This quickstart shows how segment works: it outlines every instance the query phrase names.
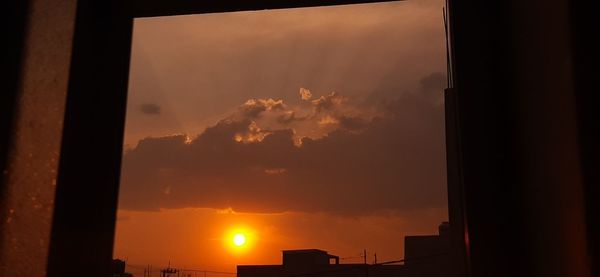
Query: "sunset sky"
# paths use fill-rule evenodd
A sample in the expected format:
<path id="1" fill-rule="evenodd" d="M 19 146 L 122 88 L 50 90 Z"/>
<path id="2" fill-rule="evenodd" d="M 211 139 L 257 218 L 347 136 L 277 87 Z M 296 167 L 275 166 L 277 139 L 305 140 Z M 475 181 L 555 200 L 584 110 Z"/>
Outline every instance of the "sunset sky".
<path id="1" fill-rule="evenodd" d="M 447 220 L 443 100 L 445 82 L 445 49 L 442 15 L 443 1 L 421 0 L 376 4 L 136 19 L 133 39 L 124 154 L 114 257 L 128 260 L 131 272 L 150 263 L 156 268 L 171 262 L 172 266 L 234 273 L 237 264 L 281 264 L 281 249 L 320 248 L 343 258 L 342 263 L 361 262 L 360 253 L 366 248 L 371 262 L 376 251 L 379 261 L 402 259 L 404 235 L 435 234 L 439 223 Z M 233 244 L 236 233 L 246 237 L 241 246 Z"/>

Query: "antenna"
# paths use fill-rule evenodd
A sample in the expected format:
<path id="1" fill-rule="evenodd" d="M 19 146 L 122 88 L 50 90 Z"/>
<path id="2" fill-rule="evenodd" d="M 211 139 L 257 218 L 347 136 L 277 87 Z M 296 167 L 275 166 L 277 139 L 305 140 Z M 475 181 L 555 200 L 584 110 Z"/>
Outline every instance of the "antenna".
<path id="1" fill-rule="evenodd" d="M 447 9 L 448 5 L 448 0 L 446 0 L 445 5 L 442 10 L 443 12 L 444 27 L 445 33 L 446 51 L 447 73 L 447 84 L 448 88 L 453 88 L 454 84 L 452 61 L 450 52 L 449 21 L 449 17 Z"/>
<path id="2" fill-rule="evenodd" d="M 160 270 L 160 272 L 162 275 L 162 277 L 167 277 L 171 275 L 169 274 L 173 274 L 175 273 L 179 274 L 179 270 L 174 268 L 171 268 L 170 265 L 170 261 L 169 259 L 168 266 L 168 267 L 164 269 Z"/>

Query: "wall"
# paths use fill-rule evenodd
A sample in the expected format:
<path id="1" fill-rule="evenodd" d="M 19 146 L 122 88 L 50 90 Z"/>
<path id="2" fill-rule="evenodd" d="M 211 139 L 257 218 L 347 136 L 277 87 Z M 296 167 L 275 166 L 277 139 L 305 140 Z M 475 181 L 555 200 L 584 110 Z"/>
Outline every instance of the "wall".
<path id="1" fill-rule="evenodd" d="M 468 245 L 473 276 L 590 276 L 588 254 L 586 250 L 586 229 L 582 175 L 575 88 L 573 73 L 569 9 L 569 1 L 487 1 L 477 2 L 453 0 L 454 47 L 456 58 L 456 80 L 462 174 L 464 184 Z"/>
<path id="2" fill-rule="evenodd" d="M 26 22 L 24 36 L 25 42 L 22 51 L 21 68 L 16 97 L 16 115 L 12 125 L 11 139 L 7 157 L 7 167 L 3 173 L 3 185 L 0 197 L 0 270 L 0 276 L 41 276 L 45 275 L 58 162 L 69 70 L 71 46 L 74 24 L 76 0 L 31 0 L 25 14 Z"/>

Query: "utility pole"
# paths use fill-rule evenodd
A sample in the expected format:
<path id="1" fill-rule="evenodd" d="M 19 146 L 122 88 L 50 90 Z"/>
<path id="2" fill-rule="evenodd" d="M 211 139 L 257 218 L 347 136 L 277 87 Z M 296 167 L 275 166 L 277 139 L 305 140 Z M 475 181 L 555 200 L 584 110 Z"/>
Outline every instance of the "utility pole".
<path id="1" fill-rule="evenodd" d="M 365 248 L 363 251 L 363 257 L 365 268 L 365 277 L 368 277 L 369 275 L 368 270 L 367 257 L 367 253 Z"/>
<path id="2" fill-rule="evenodd" d="M 367 256 L 366 249 L 364 249 L 363 252 L 363 256 L 364 264 L 367 264 Z"/>
<path id="3" fill-rule="evenodd" d="M 173 268 L 167 267 L 169 268 L 162 269 L 160 272 L 162 273 L 162 277 L 166 277 L 170 276 L 170 274 L 178 273 L 178 270 Z"/>
<path id="4" fill-rule="evenodd" d="M 168 267 L 159 271 L 162 273 L 162 277 L 167 277 L 171 275 L 169 274 L 179 273 L 179 271 L 177 269 L 173 268 L 170 267 L 170 260 L 168 266 Z"/>

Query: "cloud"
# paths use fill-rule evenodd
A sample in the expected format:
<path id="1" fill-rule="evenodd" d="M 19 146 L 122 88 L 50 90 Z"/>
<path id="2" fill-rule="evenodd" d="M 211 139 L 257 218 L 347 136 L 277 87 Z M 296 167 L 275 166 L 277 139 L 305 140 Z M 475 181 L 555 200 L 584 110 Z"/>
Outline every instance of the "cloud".
<path id="1" fill-rule="evenodd" d="M 302 100 L 310 100 L 312 96 L 312 94 L 310 90 L 304 88 L 300 88 L 299 93 L 301 97 Z"/>
<path id="2" fill-rule="evenodd" d="M 283 100 L 274 100 L 270 98 L 268 99 L 250 99 L 240 107 L 243 114 L 248 117 L 253 118 L 259 117 L 260 114 L 266 111 L 277 110 L 281 110 L 285 109 L 285 105 L 283 104 Z"/>
<path id="3" fill-rule="evenodd" d="M 249 143 L 258 142 L 262 141 L 265 137 L 271 134 L 272 134 L 272 132 L 263 130 L 253 121 L 251 121 L 248 126 L 246 130 L 239 132 L 234 135 L 234 140 L 237 142 Z"/>
<path id="4" fill-rule="evenodd" d="M 446 75 L 440 72 L 435 72 L 433 73 L 428 75 L 421 79 L 419 83 L 420 83 L 422 90 L 423 91 L 429 93 L 434 93 L 441 87 L 447 86 L 446 85 Z"/>
<path id="5" fill-rule="evenodd" d="M 157 115 L 161 113 L 161 108 L 159 105 L 150 103 L 146 103 L 139 106 L 141 112 L 145 114 L 152 115 Z"/>
<path id="6" fill-rule="evenodd" d="M 442 1 L 436 0 L 390 2 L 368 5 L 355 5 L 310 9 L 291 9 L 180 17 L 165 17 L 142 20 L 136 23 L 136 35 L 132 44 L 131 69 L 128 110 L 138 110 L 141 103 L 160 103 L 161 116 L 148 116 L 142 112 L 128 113 L 128 127 L 127 143 L 135 145 L 138 140 L 149 134 L 156 135 L 180 132 L 196 135 L 221 118 L 209 118 L 223 113 L 251 98 L 281 98 L 288 104 L 297 103 L 289 100 L 299 96 L 299 87 L 309 89 L 312 98 L 300 102 L 308 106 L 311 101 L 334 90 L 353 101 L 377 89 L 394 93 L 416 90 L 419 78 L 430 72 L 445 70 L 445 47 L 443 25 L 439 18 Z M 130 132 L 130 126 L 140 126 L 136 133 Z M 307 114 L 297 112 L 294 117 L 301 118 Z M 382 77 L 387 77 L 386 83 L 380 88 Z"/>
<path id="7" fill-rule="evenodd" d="M 235 140 L 239 142 L 247 142 L 260 141 L 273 130 L 289 129 L 293 130 L 293 139 L 296 144 L 300 144 L 302 138 L 307 137 L 317 139 L 338 128 L 350 128 L 356 131 L 367 125 L 355 124 L 350 121 L 361 122 L 367 122 L 378 114 L 374 109 L 366 108 L 354 102 L 346 101 L 346 98 L 334 92 L 321 96 L 316 99 L 309 101 L 304 100 L 310 92 L 305 88 L 300 88 L 304 93 L 299 95 L 300 101 L 295 104 L 285 103 L 282 99 L 262 98 L 251 98 L 237 108 L 237 112 L 229 116 L 227 120 L 239 122 L 249 122 L 249 126 L 235 136 Z M 343 121 L 343 125 L 338 124 Z"/>
<path id="8" fill-rule="evenodd" d="M 344 98 L 332 91 L 329 95 L 322 96 L 317 99 L 311 101 L 314 106 L 316 111 L 320 112 L 324 110 L 329 110 L 333 109 L 337 106 L 342 104 L 344 100 Z"/>
<path id="9" fill-rule="evenodd" d="M 337 118 L 338 122 L 339 123 L 341 128 L 343 128 L 347 130 L 359 130 L 363 129 L 367 126 L 368 122 L 367 122 L 363 119 L 359 117 L 343 116 L 341 116 Z"/>
<path id="10" fill-rule="evenodd" d="M 432 94 L 420 92 L 406 93 L 380 107 L 377 116 L 356 116 L 342 112 L 359 108 L 347 106 L 341 96 L 334 93 L 320 97 L 308 107 L 286 105 L 283 101 L 270 99 L 249 101 L 242 105 L 239 114 L 223 119 L 191 140 L 185 135 L 146 138 L 124 154 L 121 184 L 120 208 L 134 210 L 156 210 L 163 208 L 201 207 L 250 212 L 324 212 L 353 215 L 427 208 L 438 208 L 446 206 L 446 186 L 443 107 L 433 101 Z M 277 117 L 286 114 L 291 115 L 321 104 L 321 114 L 285 124 L 277 122 Z M 306 135 L 326 117 L 334 126 L 318 136 Z M 436 92 L 442 96 L 442 86 Z"/>
<path id="11" fill-rule="evenodd" d="M 287 172 L 287 169 L 283 168 L 273 168 L 271 169 L 265 169 L 265 173 L 270 175 L 279 174 L 283 174 Z"/>
<path id="12" fill-rule="evenodd" d="M 306 117 L 302 117 L 300 118 L 296 117 L 296 112 L 291 110 L 287 111 L 286 111 L 282 114 L 277 116 L 277 121 L 282 124 L 287 124 L 291 123 L 295 121 L 300 121 L 306 119 Z"/>
<path id="13" fill-rule="evenodd" d="M 331 116 L 327 115 L 329 116 L 322 117 L 318 122 L 318 124 L 322 126 L 331 125 L 335 125 L 339 123 L 339 121 L 335 118 Z"/>

